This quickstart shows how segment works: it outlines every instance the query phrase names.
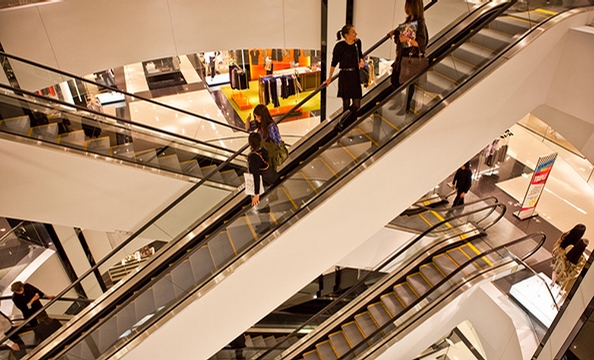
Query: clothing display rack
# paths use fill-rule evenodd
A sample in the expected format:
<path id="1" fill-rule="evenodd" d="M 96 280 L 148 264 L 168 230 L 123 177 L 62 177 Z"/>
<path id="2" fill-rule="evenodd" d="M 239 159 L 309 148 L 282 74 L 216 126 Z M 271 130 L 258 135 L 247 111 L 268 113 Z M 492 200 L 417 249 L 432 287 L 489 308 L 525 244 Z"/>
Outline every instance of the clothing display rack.
<path id="1" fill-rule="evenodd" d="M 232 95 L 231 97 L 235 103 L 236 103 L 240 110 L 244 110 L 251 109 L 252 106 L 247 97 L 243 94 L 242 90 L 249 89 L 249 80 L 246 71 L 240 67 L 236 64 L 229 65 L 230 82 L 230 86 L 232 90 Z"/>
<path id="2" fill-rule="evenodd" d="M 271 75 L 261 76 L 258 82 L 259 86 L 259 97 L 260 103 L 267 105 L 271 102 L 275 108 L 280 107 L 280 102 L 279 98 L 286 99 L 294 95 L 298 95 L 302 88 L 298 78 L 297 74 L 285 74 L 281 75 Z"/>
<path id="3" fill-rule="evenodd" d="M 479 167 L 478 176 L 489 176 L 497 174 L 498 163 L 506 160 L 509 138 L 514 135 L 510 130 L 507 130 L 501 134 L 499 138 L 495 139 L 488 145 L 485 148 L 480 154 L 479 161 Z M 483 164 L 488 167 L 484 170 L 480 170 L 480 168 Z"/>

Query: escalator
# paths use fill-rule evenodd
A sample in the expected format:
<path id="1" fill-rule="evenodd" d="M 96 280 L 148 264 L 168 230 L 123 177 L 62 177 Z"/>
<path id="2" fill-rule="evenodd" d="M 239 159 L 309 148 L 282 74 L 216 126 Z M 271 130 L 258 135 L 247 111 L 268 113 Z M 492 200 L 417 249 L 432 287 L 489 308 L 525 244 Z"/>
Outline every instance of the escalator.
<path id="1" fill-rule="evenodd" d="M 312 332 L 300 342 L 293 345 L 281 355 L 283 359 L 296 359 L 315 360 L 363 358 L 371 353 L 382 352 L 382 345 L 393 342 L 398 336 L 402 336 L 416 324 L 427 320 L 442 306 L 485 277 L 500 273 L 520 264 L 515 262 L 517 258 L 524 260 L 538 250 L 544 244 L 545 234 L 533 234 L 519 239 L 508 241 L 501 245 L 491 248 L 478 238 L 448 247 L 432 254 L 408 271 L 399 271 L 388 276 L 391 280 L 382 283 L 368 293 L 365 299 L 361 299 L 329 320 L 323 327 L 323 331 Z M 263 356 L 258 359 L 272 358 Z"/>
<path id="2" fill-rule="evenodd" d="M 436 213 L 442 220 L 434 224 L 412 229 L 418 233 L 380 263 L 373 266 L 373 270 L 363 274 L 341 294 L 331 296 L 332 301 L 306 319 L 300 322 L 292 321 L 294 317 L 281 314 L 275 315 L 278 309 L 247 331 L 256 334 L 267 329 L 285 329 L 284 334 L 270 334 L 266 337 L 250 336 L 256 341 L 246 344 L 244 355 L 250 359 L 269 359 L 277 357 L 306 334 L 323 331 L 327 328 L 326 321 L 336 314 L 348 311 L 353 304 L 357 304 L 378 286 L 393 277 L 395 273 L 401 273 L 404 268 L 410 269 L 419 266 L 428 254 L 436 254 L 455 247 L 467 254 L 476 253 L 476 248 L 466 242 L 484 236 L 488 229 L 494 226 L 502 219 L 506 209 L 505 205 L 498 203 L 496 198 L 490 197 L 453 208 L 457 215 L 452 215 L 450 209 L 435 209 Z M 234 358 L 230 354 L 233 350 L 223 349 L 213 356 L 210 360 Z M 459 262 L 461 258 L 455 249 L 450 251 Z M 424 264 L 422 272 L 431 271 Z M 410 277 L 419 279 L 424 279 L 418 274 Z M 274 319 L 282 320 L 275 325 Z M 406 289 L 406 285 L 402 285 L 399 289 Z M 303 337 L 304 341 L 310 337 Z"/>
<path id="3" fill-rule="evenodd" d="M 95 358 L 106 352 L 113 354 L 125 343 L 143 333 L 158 318 L 178 320 L 171 311 L 172 307 L 186 307 L 204 294 L 210 295 L 222 285 L 231 284 L 235 269 L 239 270 L 239 263 L 249 267 L 263 250 L 269 250 L 272 246 L 266 246 L 275 238 L 274 245 L 287 242 L 298 235 L 287 236 L 303 228 L 312 217 L 305 214 L 324 205 L 330 194 L 340 199 L 340 194 L 333 186 L 344 183 L 343 179 L 351 180 L 361 173 L 365 165 L 378 161 L 376 155 L 385 153 L 401 135 L 409 135 L 416 120 L 406 124 L 405 131 L 401 132 L 376 114 L 386 102 L 382 102 L 377 109 L 346 131 L 338 141 L 327 144 L 313 154 L 311 160 L 288 172 L 282 184 L 268 192 L 264 200 L 271 210 L 262 212 L 252 208 L 243 211 L 229 219 L 222 219 L 229 207 L 236 211 L 247 203 L 245 197 L 239 204 L 222 206 L 208 221 L 204 222 L 185 238 L 189 240 L 198 238 L 193 248 L 176 245 L 178 249 L 170 248 L 162 255 L 173 257 L 173 253 L 190 251 L 186 257 L 164 266 L 155 263 L 147 265 L 143 271 L 143 277 L 157 276 L 152 282 L 140 281 L 147 290 L 131 295 L 132 283 L 126 283 L 109 294 L 115 298 L 122 299 L 114 315 L 107 316 L 111 309 L 95 307 L 96 315 L 104 318 L 93 324 L 85 323 L 93 317 L 87 314 L 77 320 L 85 322 L 84 328 L 74 329 L 71 325 L 62 335 L 62 341 L 74 339 L 76 331 L 86 331 L 86 337 L 58 353 L 46 356 L 69 358 L 68 353 L 74 358 Z M 361 129 L 375 129 L 376 125 L 380 130 L 375 138 L 369 133 L 362 134 Z M 165 273 L 161 273 L 164 267 L 169 270 Z M 368 168 L 374 170 L 378 166 Z"/>

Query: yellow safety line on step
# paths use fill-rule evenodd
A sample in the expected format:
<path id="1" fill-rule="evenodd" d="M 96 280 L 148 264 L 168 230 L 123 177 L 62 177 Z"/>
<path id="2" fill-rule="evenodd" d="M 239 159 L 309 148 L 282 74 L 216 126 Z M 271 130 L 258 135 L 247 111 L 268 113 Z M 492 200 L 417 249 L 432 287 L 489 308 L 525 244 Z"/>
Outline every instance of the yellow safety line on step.
<path id="1" fill-rule="evenodd" d="M 378 113 L 374 113 L 373 115 L 378 117 L 383 121 L 385 122 L 396 130 L 399 131 L 399 128 L 395 125 L 393 124 L 384 117 Z"/>
<path id="2" fill-rule="evenodd" d="M 306 175 L 303 171 L 300 171 L 299 173 L 305 180 L 316 194 L 318 194 L 318 189 L 314 186 Z"/>
<path id="3" fill-rule="evenodd" d="M 424 213 L 420 213 L 422 214 L 419 214 L 419 217 L 424 220 L 427 225 L 432 226 L 432 223 L 426 219 L 423 215 L 424 215 Z"/>
<path id="4" fill-rule="evenodd" d="M 539 8 L 535 9 L 535 12 L 538 12 L 544 14 L 553 16 L 558 14 L 558 12 L 550 10 Z"/>
<path id="5" fill-rule="evenodd" d="M 254 240 L 257 240 L 257 236 L 254 229 L 253 228 L 250 220 L 246 216 L 246 222 L 249 229 L 252 234 Z"/>
<path id="6" fill-rule="evenodd" d="M 337 173 L 334 170 L 327 162 L 323 157 L 319 156 L 319 157 L 315 159 L 317 159 L 321 161 L 330 171 L 334 176 L 335 177 L 337 177 Z"/>
<path id="7" fill-rule="evenodd" d="M 357 159 L 351 151 L 347 148 L 342 143 L 338 142 L 339 146 L 342 147 L 343 150 L 348 154 L 355 160 Z"/>
<path id="8" fill-rule="evenodd" d="M 417 298 L 421 297 L 419 295 L 412 286 L 411 287 L 409 281 L 408 283 L 408 278 L 413 276 L 413 275 L 417 273 L 414 273 L 407 276 L 406 277 L 406 284 L 408 287 Z"/>
<path id="9" fill-rule="evenodd" d="M 231 245 L 233 251 L 236 257 L 238 255 L 237 251 L 236 251 L 234 243 L 228 230 L 225 230 L 226 234 L 227 232 L 227 237 Z M 246 222 L 247 224 L 247 221 Z"/>
<path id="10" fill-rule="evenodd" d="M 292 198 L 288 192 L 283 185 L 282 189 L 289 200 L 293 205 L 294 208 L 297 209 L 298 209 L 298 206 Z"/>
<path id="11" fill-rule="evenodd" d="M 358 127 L 356 129 L 361 133 L 370 141 L 376 146 L 380 146 L 378 145 L 380 144 L 373 139 L 366 133 L 363 131 Z"/>
<path id="12" fill-rule="evenodd" d="M 480 255 L 481 253 L 473 244 L 469 242 L 468 245 L 477 255 Z M 484 256 L 480 257 L 490 266 L 492 266 L 493 265 L 491 261 L 489 260 Z"/>

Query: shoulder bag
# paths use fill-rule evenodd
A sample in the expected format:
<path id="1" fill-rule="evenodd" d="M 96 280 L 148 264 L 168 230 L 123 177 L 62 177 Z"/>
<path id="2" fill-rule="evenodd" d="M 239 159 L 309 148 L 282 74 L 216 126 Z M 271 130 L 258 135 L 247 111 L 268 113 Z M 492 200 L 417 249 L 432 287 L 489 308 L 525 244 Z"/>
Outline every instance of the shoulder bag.
<path id="1" fill-rule="evenodd" d="M 400 84 L 403 84 L 412 78 L 425 70 L 428 66 L 428 59 L 422 54 L 414 55 L 411 53 L 407 54 L 403 54 L 401 62 L 401 66 L 400 70 L 399 77 Z M 417 83 L 421 85 L 426 83 L 427 79 L 426 74 L 417 79 Z"/>

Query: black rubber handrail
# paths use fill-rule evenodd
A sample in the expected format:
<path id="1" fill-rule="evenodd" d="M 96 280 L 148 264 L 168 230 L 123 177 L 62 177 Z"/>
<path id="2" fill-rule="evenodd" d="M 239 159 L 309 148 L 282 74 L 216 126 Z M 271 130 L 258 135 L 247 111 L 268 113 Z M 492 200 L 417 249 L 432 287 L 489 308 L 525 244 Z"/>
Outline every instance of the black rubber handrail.
<path id="1" fill-rule="evenodd" d="M 297 336 L 298 333 L 307 326 L 314 323 L 328 314 L 329 310 L 333 309 L 336 304 L 340 304 L 351 295 L 352 295 L 372 277 L 376 275 L 375 273 L 383 269 L 419 242 L 426 236 L 430 234 L 435 230 L 441 227 L 445 224 L 461 218 L 467 217 L 472 214 L 482 212 L 489 210 L 487 215 L 482 219 L 486 219 L 493 212 L 490 210 L 499 208 L 502 209 L 502 213 L 491 222 L 496 224 L 504 215 L 506 210 L 506 206 L 500 203 L 496 203 L 491 205 L 476 209 L 468 213 L 459 214 L 443 220 L 424 231 L 392 255 L 380 263 L 373 271 L 368 273 L 364 276 L 354 285 L 348 290 L 335 299 L 329 304 L 297 328 L 291 333 L 287 335 L 283 341 L 278 343 L 267 351 L 256 358 L 256 360 L 261 359 L 275 350 L 287 341 L 293 336 Z M 451 209 L 463 211 L 464 207 L 482 201 L 482 199 L 464 205 L 460 205 Z M 450 238 L 448 238 L 440 241 L 446 241 Z M 438 244 L 432 244 L 433 247 Z"/>
<path id="2" fill-rule="evenodd" d="M 61 70 L 50 67 L 18 56 L 5 53 L 0 51 L 0 58 L 5 57 L 9 59 L 13 59 L 39 68 L 78 80 L 82 82 L 91 84 L 100 88 L 123 94 L 130 97 L 142 100 L 160 107 L 162 107 L 211 122 L 215 123 L 218 125 L 230 128 L 237 131 L 247 132 L 244 129 L 197 114 L 162 103 L 115 88 L 110 87 Z M 16 91 L 24 91 L 19 89 Z"/>
<path id="3" fill-rule="evenodd" d="M 379 336 L 384 330 L 393 325 L 397 318 L 409 310 L 420 304 L 442 286 L 447 283 L 462 272 L 466 267 L 472 264 L 476 261 L 490 254 L 497 253 L 501 250 L 506 250 L 510 255 L 510 261 L 516 261 L 516 257 L 524 260 L 531 256 L 542 247 L 546 239 L 546 235 L 541 232 L 537 232 L 522 237 L 504 244 L 485 251 L 468 260 L 447 276 L 403 310 L 392 319 L 380 327 L 336 360 L 344 360 L 352 357 L 357 350 L 365 343 L 367 345 L 366 340 Z M 532 249 L 530 249 L 527 253 L 520 257 L 510 252 L 508 248 L 525 241 L 532 240 L 537 237 L 541 238 Z M 450 290 L 448 295 L 454 291 L 461 288 L 475 278 L 496 268 L 497 267 L 482 269 L 477 273 L 472 275 L 471 279 L 467 279 L 456 287 Z M 420 318 L 411 320 L 407 325 L 398 327 L 396 332 L 399 333 L 415 324 Z M 442 295 L 441 299 L 435 303 L 430 303 L 433 308 L 448 298 Z M 397 336 L 393 332 L 390 337 Z M 496 267 L 502 266 L 499 263 Z"/>

